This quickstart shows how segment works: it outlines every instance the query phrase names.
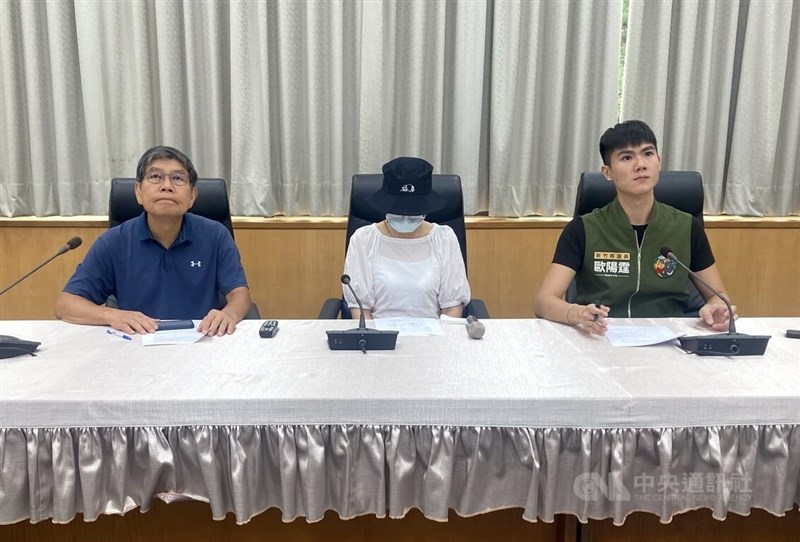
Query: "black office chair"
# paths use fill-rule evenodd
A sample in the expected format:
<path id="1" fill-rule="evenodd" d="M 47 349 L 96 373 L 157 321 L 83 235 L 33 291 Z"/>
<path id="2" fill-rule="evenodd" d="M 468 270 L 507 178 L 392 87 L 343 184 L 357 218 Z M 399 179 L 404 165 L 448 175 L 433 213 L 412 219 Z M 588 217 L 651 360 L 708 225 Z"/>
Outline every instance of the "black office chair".
<path id="1" fill-rule="evenodd" d="M 228 229 L 231 237 L 235 239 L 226 184 L 223 179 L 215 178 L 201 178 L 196 181 L 197 197 L 190 211 L 195 214 L 220 222 Z M 109 198 L 109 229 L 138 216 L 143 212 L 143 207 L 137 202 L 134 190 L 136 179 L 130 178 L 114 178 L 111 182 L 111 186 Z M 260 319 L 258 307 L 253 303 L 245 318 L 250 319 Z M 223 307 L 226 302 L 224 296 L 220 292 L 219 308 Z M 116 300 L 109 297 L 108 305 L 116 307 Z"/>
<path id="2" fill-rule="evenodd" d="M 197 197 L 190 211 L 195 214 L 217 221 L 226 226 L 231 235 L 235 238 L 233 229 L 226 184 L 223 179 L 202 178 L 197 180 Z M 109 228 L 116 226 L 123 222 L 138 216 L 143 212 L 143 208 L 137 201 L 135 196 L 134 187 L 136 180 L 132 178 L 114 178 L 111 182 L 111 187 L 109 199 Z"/>
<path id="3" fill-rule="evenodd" d="M 458 238 L 466 270 L 467 262 L 466 232 L 464 219 L 463 198 L 460 177 L 456 175 L 433 174 L 433 189 L 447 201 L 445 207 L 427 215 L 426 220 L 442 225 L 450 226 Z M 385 214 L 375 210 L 367 202 L 367 197 L 379 190 L 382 185 L 383 174 L 358 174 L 353 176 L 352 181 L 346 240 L 346 251 L 349 246 L 351 236 L 360 227 L 379 222 L 385 218 Z M 344 299 L 327 299 L 319 314 L 318 319 L 336 319 L 341 313 L 342 319 L 351 319 L 350 311 Z M 472 315 L 480 319 L 490 317 L 483 300 L 473 298 L 463 310 L 464 317 Z"/>
<path id="4" fill-rule="evenodd" d="M 654 194 L 656 200 L 693 215 L 703 222 L 704 195 L 701 174 L 695 171 L 661 171 L 659 181 L 655 188 Z M 609 181 L 599 172 L 582 172 L 577 190 L 574 217 L 580 216 L 610 203 L 616 196 L 616 190 L 613 183 Z"/>
<path id="5" fill-rule="evenodd" d="M 695 171 L 661 171 L 659 181 L 654 190 L 654 195 L 656 200 L 688 213 L 699 219 L 703 224 L 704 192 L 700 173 Z M 616 196 L 616 190 L 614 184 L 606 179 L 600 172 L 582 172 L 576 195 L 576 203 L 573 216 L 578 217 L 610 203 Z M 689 300 L 684 312 L 685 316 L 697 316 L 700 308 L 704 305 L 704 301 L 693 282 L 689 279 Z M 567 301 L 573 302 L 577 294 L 574 279 L 567 293 Z"/>

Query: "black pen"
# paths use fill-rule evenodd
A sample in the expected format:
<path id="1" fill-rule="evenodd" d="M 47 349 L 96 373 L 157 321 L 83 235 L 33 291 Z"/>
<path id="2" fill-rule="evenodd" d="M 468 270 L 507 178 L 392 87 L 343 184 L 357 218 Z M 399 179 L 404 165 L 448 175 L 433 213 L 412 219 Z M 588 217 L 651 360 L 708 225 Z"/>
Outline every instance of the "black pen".
<path id="1" fill-rule="evenodd" d="M 598 297 L 596 301 L 595 302 L 595 306 L 599 309 L 602 303 L 602 297 Z M 595 313 L 592 320 L 597 321 L 599 317 L 599 315 Z"/>

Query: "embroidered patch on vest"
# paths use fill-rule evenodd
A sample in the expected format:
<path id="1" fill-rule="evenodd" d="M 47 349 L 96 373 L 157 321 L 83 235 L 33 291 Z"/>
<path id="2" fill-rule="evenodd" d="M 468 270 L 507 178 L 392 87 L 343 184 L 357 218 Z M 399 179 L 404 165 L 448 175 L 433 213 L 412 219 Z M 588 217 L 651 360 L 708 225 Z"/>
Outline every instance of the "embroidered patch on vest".
<path id="1" fill-rule="evenodd" d="M 626 252 L 618 252 L 596 251 L 594 254 L 594 263 L 593 270 L 596 275 L 607 276 L 630 276 L 630 264 L 631 254 Z"/>
<path id="2" fill-rule="evenodd" d="M 656 275 L 662 278 L 668 278 L 674 274 L 677 265 L 675 261 L 669 258 L 664 257 L 663 255 L 659 255 L 654 262 L 654 268 Z"/>

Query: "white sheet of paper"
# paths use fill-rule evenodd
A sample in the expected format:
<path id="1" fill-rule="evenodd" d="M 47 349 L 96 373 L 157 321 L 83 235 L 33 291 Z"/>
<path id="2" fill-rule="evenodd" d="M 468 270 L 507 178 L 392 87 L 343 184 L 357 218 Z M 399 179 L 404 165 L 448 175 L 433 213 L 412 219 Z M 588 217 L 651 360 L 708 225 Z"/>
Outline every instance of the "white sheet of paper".
<path id="1" fill-rule="evenodd" d="M 623 346 L 628 347 L 635 346 L 645 346 L 654 345 L 670 341 L 678 337 L 676 333 L 664 326 L 629 326 L 609 325 L 605 336 L 614 347 Z"/>
<path id="2" fill-rule="evenodd" d="M 164 331 L 160 331 L 150 334 L 141 335 L 143 346 L 179 344 L 190 344 L 198 341 L 206 335 L 199 332 L 195 329 L 185 329 Z"/>
<path id="3" fill-rule="evenodd" d="M 444 336 L 445 334 L 439 319 L 431 318 L 419 318 L 394 317 L 390 318 L 374 319 L 375 328 L 381 330 L 395 330 L 399 332 L 399 336 Z"/>

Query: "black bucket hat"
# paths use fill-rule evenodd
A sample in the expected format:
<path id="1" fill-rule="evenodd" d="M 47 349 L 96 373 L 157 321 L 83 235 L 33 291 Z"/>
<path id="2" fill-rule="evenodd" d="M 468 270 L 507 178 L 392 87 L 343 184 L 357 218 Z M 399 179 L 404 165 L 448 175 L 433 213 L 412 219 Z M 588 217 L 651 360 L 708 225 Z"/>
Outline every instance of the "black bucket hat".
<path id="1" fill-rule="evenodd" d="M 432 176 L 433 166 L 423 159 L 414 157 L 398 157 L 385 164 L 382 169 L 383 177 L 382 188 L 367 198 L 367 203 L 380 212 L 385 213 L 408 216 L 415 215 L 424 215 L 443 208 L 446 202 L 443 197 L 432 190 Z"/>

